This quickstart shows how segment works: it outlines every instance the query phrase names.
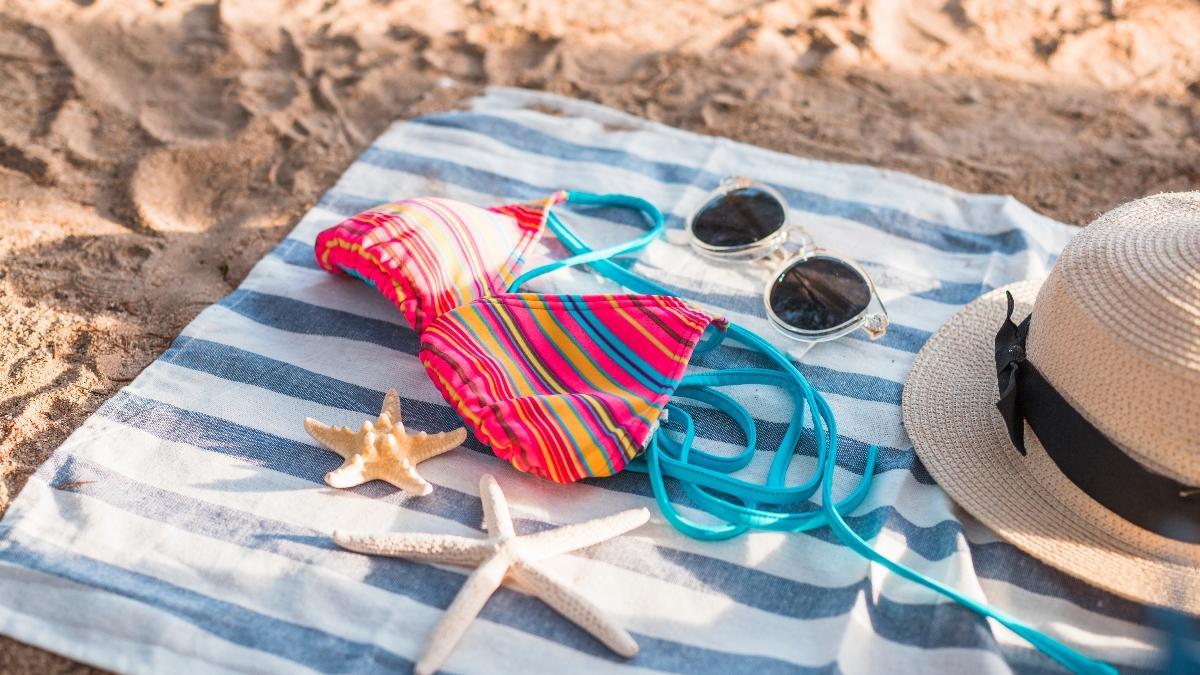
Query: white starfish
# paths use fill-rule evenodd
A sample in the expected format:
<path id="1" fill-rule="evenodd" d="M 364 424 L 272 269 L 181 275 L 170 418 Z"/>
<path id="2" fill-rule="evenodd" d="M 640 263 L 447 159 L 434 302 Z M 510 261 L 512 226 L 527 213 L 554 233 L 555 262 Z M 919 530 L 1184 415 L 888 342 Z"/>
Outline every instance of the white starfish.
<path id="1" fill-rule="evenodd" d="M 312 437 L 345 460 L 341 466 L 325 476 L 326 484 L 336 488 L 348 488 L 376 479 L 383 480 L 407 492 L 422 496 L 432 492 L 432 486 L 420 476 L 416 469 L 417 464 L 461 445 L 466 440 L 467 430 L 461 427 L 453 431 L 431 434 L 424 433 L 408 434 L 401 420 L 401 409 L 397 393 L 393 388 L 385 396 L 381 412 L 376 422 L 364 421 L 359 431 L 355 432 L 348 427 L 332 427 L 309 417 L 305 421 L 305 428 Z"/>
<path id="2" fill-rule="evenodd" d="M 609 516 L 524 536 L 516 536 L 505 497 L 494 477 L 485 474 L 479 483 L 488 538 L 482 539 L 440 534 L 404 533 L 378 535 L 335 531 L 332 537 L 338 545 L 356 552 L 399 557 L 419 561 L 476 567 L 436 627 L 415 668 L 416 675 L 433 674 L 444 662 L 488 599 L 506 578 L 522 590 L 534 595 L 622 656 L 631 657 L 637 653 L 637 644 L 630 635 L 589 600 L 548 574 L 538 565 L 539 561 L 586 547 L 617 536 L 648 522 L 649 512 L 644 508 L 632 509 Z"/>

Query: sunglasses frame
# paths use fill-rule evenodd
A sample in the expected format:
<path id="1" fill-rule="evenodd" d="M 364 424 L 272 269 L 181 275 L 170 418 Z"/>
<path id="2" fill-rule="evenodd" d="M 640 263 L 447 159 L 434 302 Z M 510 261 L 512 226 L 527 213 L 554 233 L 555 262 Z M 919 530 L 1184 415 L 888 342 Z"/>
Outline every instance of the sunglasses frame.
<path id="1" fill-rule="evenodd" d="M 724 179 L 718 187 L 710 192 L 687 216 L 685 229 L 690 246 L 701 256 L 723 263 L 747 261 L 775 256 L 782 259 L 781 263 L 775 268 L 764 288 L 763 299 L 766 314 L 771 324 L 787 337 L 801 341 L 815 343 L 837 339 L 862 328 L 871 340 L 877 340 L 885 334 L 889 323 L 888 314 L 871 276 L 853 259 L 825 248 L 818 247 L 805 229 L 792 221 L 790 209 L 787 202 L 779 192 L 770 186 L 744 177 L 735 176 Z M 817 331 L 801 329 L 789 324 L 777 315 L 771 306 L 770 295 L 780 277 L 793 267 L 807 260 L 821 257 L 832 259 L 849 267 L 861 276 L 868 286 L 870 301 L 859 315 L 837 326 Z M 710 245 L 702 241 L 694 234 L 693 225 L 697 215 L 716 200 L 735 190 L 748 188 L 763 191 L 778 201 L 783 211 L 783 219 L 778 229 L 765 237 L 745 245 L 723 247 Z M 786 254 L 783 247 L 794 241 L 799 244 L 799 250 L 790 256 Z"/>

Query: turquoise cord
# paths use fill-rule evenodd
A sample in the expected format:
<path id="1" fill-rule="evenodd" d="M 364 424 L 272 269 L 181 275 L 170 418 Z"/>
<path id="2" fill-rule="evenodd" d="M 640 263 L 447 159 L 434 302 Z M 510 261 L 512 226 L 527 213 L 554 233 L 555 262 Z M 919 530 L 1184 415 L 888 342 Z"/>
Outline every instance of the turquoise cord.
<path id="1" fill-rule="evenodd" d="M 1109 664 L 1086 656 L 1040 631 L 1029 626 L 1002 612 L 965 596 L 945 585 L 880 554 L 846 524 L 838 510 L 824 506 L 831 502 L 836 446 L 823 470 L 822 493 L 823 509 L 826 513 L 829 526 L 838 538 L 850 548 L 868 560 L 882 565 L 896 574 L 933 590 L 979 614 L 993 619 L 1022 637 L 1039 650 L 1072 672 L 1093 675 L 1118 675 L 1118 670 Z M 828 420 L 830 437 L 836 438 L 836 424 L 831 410 L 822 398 L 818 401 L 822 408 L 822 417 Z"/>
<path id="2" fill-rule="evenodd" d="M 565 259 L 551 262 L 529 270 L 515 278 L 507 287 L 508 292 L 512 292 L 533 278 L 561 269 L 591 263 L 608 262 L 611 258 L 641 250 L 663 235 L 665 219 L 660 211 L 652 203 L 637 197 L 618 194 L 598 195 L 581 192 L 568 192 L 567 201 L 580 205 L 624 207 L 645 214 L 651 219 L 651 227 L 642 235 L 634 239 L 606 248 L 595 250 L 585 246 L 579 251 L 571 250 L 577 254 Z M 566 228 L 551 210 L 546 216 L 552 229 L 557 235 L 559 231 L 555 226 L 556 221 L 561 228 Z"/>
<path id="3" fill-rule="evenodd" d="M 832 491 L 838 444 L 836 421 L 827 401 L 811 386 L 793 363 L 765 340 L 736 324 L 729 324 L 729 336 L 769 358 L 782 372 L 759 369 L 730 369 L 686 376 L 677 391 L 680 398 L 691 398 L 725 412 L 741 427 L 748 441 L 746 450 L 731 457 L 717 456 L 692 448 L 695 432 L 692 416 L 675 404 L 668 404 L 671 419 L 684 421 L 684 440 L 675 442 L 662 427 L 651 437 L 644 457 L 634 469 L 648 472 L 657 505 L 670 523 L 685 534 L 704 541 L 728 539 L 755 528 L 800 531 L 828 525 L 841 542 L 861 556 L 934 591 L 983 616 L 994 619 L 1069 670 L 1090 675 L 1117 675 L 1115 667 L 1088 657 L 1045 634 L 882 555 L 849 527 L 842 516 L 856 509 L 866 497 L 878 452 L 876 445 L 869 448 L 863 477 L 852 493 L 839 502 L 834 502 Z M 558 238 L 575 256 L 525 272 L 509 288 L 517 288 L 527 280 L 569 266 L 590 263 L 594 270 L 632 291 L 640 293 L 675 296 L 673 292 L 612 262 L 609 258 L 642 249 L 663 233 L 663 216 L 650 202 L 629 196 L 569 192 L 567 201 L 575 204 L 634 208 L 647 216 L 653 225 L 645 235 L 624 244 L 594 251 L 551 211 L 546 220 Z M 752 484 L 728 475 L 748 464 L 756 443 L 752 417 L 740 404 L 712 387 L 735 384 L 756 384 L 783 387 L 793 398 L 793 419 L 770 467 L 766 484 Z M 785 487 L 784 480 L 806 412 L 812 422 L 818 467 L 813 479 L 800 486 Z M 726 521 L 721 527 L 696 523 L 681 515 L 667 497 L 666 474 L 680 481 L 687 495 L 698 507 Z M 821 509 L 795 513 L 758 508 L 767 505 L 790 508 L 801 495 L 811 496 L 815 481 L 821 492 Z M 697 350 L 708 351 L 720 343 L 720 338 L 704 340 Z"/>

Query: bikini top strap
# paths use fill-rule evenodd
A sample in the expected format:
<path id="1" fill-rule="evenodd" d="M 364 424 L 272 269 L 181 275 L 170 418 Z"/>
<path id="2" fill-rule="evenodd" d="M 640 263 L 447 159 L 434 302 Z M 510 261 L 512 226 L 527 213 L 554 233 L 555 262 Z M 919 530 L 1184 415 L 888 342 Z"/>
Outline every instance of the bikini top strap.
<path id="1" fill-rule="evenodd" d="M 611 258 L 641 250 L 663 235 L 665 219 L 660 210 L 648 201 L 634 196 L 622 194 L 596 194 L 569 190 L 565 201 L 584 206 L 601 206 L 625 208 L 641 212 L 650 221 L 650 228 L 640 236 L 613 246 L 600 249 L 592 249 L 576 236 L 573 231 L 562 222 L 553 210 L 547 207 L 547 224 L 557 237 L 574 255 L 565 259 L 553 261 L 527 271 L 515 278 L 506 289 L 513 292 L 529 280 L 560 269 L 591 263 L 600 273 L 612 278 L 608 267 L 621 268 L 610 262 Z M 644 291 L 626 286 L 638 292 Z M 623 281 L 613 278 L 618 284 Z M 663 294 L 654 290 L 652 294 Z"/>

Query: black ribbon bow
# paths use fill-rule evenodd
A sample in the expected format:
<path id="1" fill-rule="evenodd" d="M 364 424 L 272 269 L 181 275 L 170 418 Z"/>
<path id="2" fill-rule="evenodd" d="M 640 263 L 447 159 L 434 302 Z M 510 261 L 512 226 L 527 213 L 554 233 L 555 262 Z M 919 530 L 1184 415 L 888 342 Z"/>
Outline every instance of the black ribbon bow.
<path id="1" fill-rule="evenodd" d="M 1013 444 L 1022 455 L 1026 454 L 1024 439 L 1025 416 L 1021 407 L 1018 392 L 1018 384 L 1026 358 L 1025 348 L 1031 315 L 1026 317 L 1019 326 L 1012 319 L 1015 303 L 1011 292 L 1006 292 L 1007 300 L 1007 315 L 995 338 L 995 356 L 997 372 L 997 379 L 1000 395 L 997 406 L 1006 424 L 1009 436 Z"/>
<path id="2" fill-rule="evenodd" d="M 997 407 L 1003 418 L 1012 444 L 1022 455 L 1026 455 L 1024 430 L 1027 423 L 1047 455 L 1072 482 L 1101 505 L 1137 526 L 1176 540 L 1200 544 L 1200 512 L 1196 500 L 1200 495 L 1200 488 L 1185 486 L 1166 476 L 1155 473 L 1142 466 L 1093 425 L 1062 396 L 1026 356 L 1026 343 L 1032 314 L 1017 324 L 1011 319 L 1016 305 L 1012 293 L 1007 293 L 1007 316 L 994 338 L 999 396 Z"/>

